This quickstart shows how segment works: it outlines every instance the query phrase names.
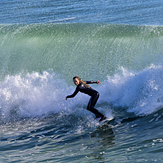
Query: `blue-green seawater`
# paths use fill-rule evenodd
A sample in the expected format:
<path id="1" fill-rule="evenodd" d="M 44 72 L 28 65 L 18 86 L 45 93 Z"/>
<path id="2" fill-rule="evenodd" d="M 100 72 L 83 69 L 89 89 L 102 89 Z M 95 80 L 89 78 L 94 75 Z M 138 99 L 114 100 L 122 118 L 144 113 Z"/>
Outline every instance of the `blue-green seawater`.
<path id="1" fill-rule="evenodd" d="M 163 20 L 162 16 L 163 6 L 162 0 L 120 1 L 101 0 L 97 1 L 86 0 L 82 1 L 74 0 L 76 1 L 29 0 L 25 1 L 15 0 L 2 0 L 0 3 L 0 162 L 18 162 L 22 163 L 31 162 L 56 162 L 61 163 L 65 162 L 78 163 L 115 163 L 120 162 L 124 163 L 143 162 L 162 162 L 163 142 L 163 60 Z M 76 75 L 80 76 L 83 80 L 101 80 L 101 85 L 90 85 L 100 93 L 100 97 L 95 107 L 110 119 L 110 123 L 106 123 L 102 126 L 94 119 L 94 115 L 86 109 L 90 97 L 80 93 L 72 99 L 65 100 L 66 96 L 72 93 L 75 89 L 72 79 Z"/>

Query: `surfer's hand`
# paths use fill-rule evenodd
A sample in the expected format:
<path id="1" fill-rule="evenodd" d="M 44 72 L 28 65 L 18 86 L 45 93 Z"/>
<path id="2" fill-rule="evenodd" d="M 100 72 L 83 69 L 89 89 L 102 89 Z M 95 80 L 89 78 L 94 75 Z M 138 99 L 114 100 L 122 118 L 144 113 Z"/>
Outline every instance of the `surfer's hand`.
<path id="1" fill-rule="evenodd" d="M 101 82 L 99 81 L 97 81 L 97 84 L 101 84 Z"/>

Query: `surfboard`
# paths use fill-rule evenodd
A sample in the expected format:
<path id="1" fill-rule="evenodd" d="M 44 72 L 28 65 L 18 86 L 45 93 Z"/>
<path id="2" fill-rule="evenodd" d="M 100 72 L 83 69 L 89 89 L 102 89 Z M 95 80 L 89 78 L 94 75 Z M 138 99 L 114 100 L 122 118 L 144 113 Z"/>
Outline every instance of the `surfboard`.
<path id="1" fill-rule="evenodd" d="M 107 135 L 113 135 L 114 133 L 113 128 L 112 130 L 112 125 L 110 123 L 114 118 L 113 119 L 109 118 L 106 118 L 106 119 L 100 122 L 99 123 L 99 119 L 95 120 L 95 121 L 98 121 L 98 123 L 96 122 L 96 126 L 95 129 L 91 134 L 92 137 L 97 137 L 98 135 L 98 137 L 102 136 L 103 137 L 105 135 L 109 136 Z"/>
<path id="2" fill-rule="evenodd" d="M 100 126 L 104 125 L 102 124 L 107 124 L 114 119 L 110 119 L 108 116 L 106 119 L 100 122 L 98 121 L 101 119 L 99 118 L 94 119 L 97 120 L 99 123 L 99 127 Z"/>

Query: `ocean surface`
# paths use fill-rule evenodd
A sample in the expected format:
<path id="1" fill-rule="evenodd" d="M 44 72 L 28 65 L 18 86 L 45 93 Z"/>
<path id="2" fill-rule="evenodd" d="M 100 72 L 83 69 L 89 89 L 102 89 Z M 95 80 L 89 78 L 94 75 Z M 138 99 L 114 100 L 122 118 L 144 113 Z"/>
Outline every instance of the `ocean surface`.
<path id="1" fill-rule="evenodd" d="M 27 163 L 32 162 L 63 163 L 67 162 L 74 163 L 130 163 L 137 162 L 144 163 L 163 162 L 163 0 L 111 0 L 58 0 L 54 1 L 50 0 L 1 0 L 0 3 L 0 162 L 5 163 Z M 90 97 L 84 94 L 79 93 L 73 98 L 66 101 L 65 97 L 73 93 L 75 89 L 72 79 L 76 75 L 81 77 L 84 80 L 100 80 L 102 84 L 92 84 L 91 87 L 95 89 L 100 93 L 100 97 L 95 107 L 109 118 L 110 121 L 101 126 L 98 121 L 94 119 L 94 115 L 86 109 Z"/>

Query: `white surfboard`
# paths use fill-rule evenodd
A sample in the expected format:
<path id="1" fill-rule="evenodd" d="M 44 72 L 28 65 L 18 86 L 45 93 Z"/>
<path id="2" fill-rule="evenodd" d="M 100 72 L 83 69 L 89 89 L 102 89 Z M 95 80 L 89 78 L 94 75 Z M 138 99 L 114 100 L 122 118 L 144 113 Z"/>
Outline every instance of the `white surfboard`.
<path id="1" fill-rule="evenodd" d="M 100 126 L 106 122 L 108 122 L 112 120 L 111 118 L 107 117 L 106 118 L 106 119 L 100 122 L 99 122 L 100 118 L 96 118 L 95 121 L 96 119 L 99 123 L 99 126 Z"/>

